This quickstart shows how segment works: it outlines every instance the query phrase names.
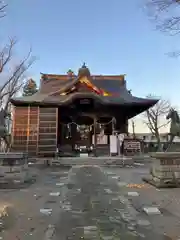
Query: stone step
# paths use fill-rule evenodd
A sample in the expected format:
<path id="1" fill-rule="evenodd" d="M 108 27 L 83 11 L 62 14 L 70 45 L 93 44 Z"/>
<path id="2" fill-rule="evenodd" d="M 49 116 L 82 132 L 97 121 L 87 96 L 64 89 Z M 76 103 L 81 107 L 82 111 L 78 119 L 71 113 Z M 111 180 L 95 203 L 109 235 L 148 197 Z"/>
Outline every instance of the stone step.
<path id="1" fill-rule="evenodd" d="M 62 158 L 58 160 L 52 160 L 51 164 L 54 165 L 54 164 L 65 165 L 99 165 L 133 165 L 134 162 L 132 158 L 97 158 L 89 157 L 87 158 Z"/>

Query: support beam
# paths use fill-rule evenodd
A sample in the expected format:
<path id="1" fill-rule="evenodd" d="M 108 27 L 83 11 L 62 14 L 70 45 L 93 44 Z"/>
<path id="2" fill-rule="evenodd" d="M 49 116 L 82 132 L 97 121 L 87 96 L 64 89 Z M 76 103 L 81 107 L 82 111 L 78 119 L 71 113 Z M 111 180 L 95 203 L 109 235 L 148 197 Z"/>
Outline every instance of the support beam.
<path id="1" fill-rule="evenodd" d="M 96 153 L 97 141 L 96 131 L 96 127 L 97 121 L 96 116 L 94 116 L 93 120 L 94 118 L 94 154 L 96 157 Z"/>
<path id="2" fill-rule="evenodd" d="M 28 113 L 27 118 L 28 116 L 27 129 L 27 141 L 26 150 L 28 153 L 29 146 L 29 142 L 30 128 L 30 106 L 28 106 Z"/>

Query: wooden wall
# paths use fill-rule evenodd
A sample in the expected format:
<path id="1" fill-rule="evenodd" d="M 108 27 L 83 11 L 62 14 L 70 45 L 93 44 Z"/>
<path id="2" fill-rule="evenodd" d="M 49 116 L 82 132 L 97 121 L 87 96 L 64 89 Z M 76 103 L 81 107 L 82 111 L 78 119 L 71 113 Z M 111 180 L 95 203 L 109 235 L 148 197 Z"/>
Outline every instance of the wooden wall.
<path id="1" fill-rule="evenodd" d="M 14 107 L 13 112 L 13 118 L 12 135 L 12 149 L 16 151 L 27 151 L 27 143 L 28 135 L 27 137 L 28 127 L 28 107 Z"/>
<path id="2" fill-rule="evenodd" d="M 58 108 L 50 108 L 32 107 L 14 107 L 13 119 L 12 140 L 12 149 L 15 151 L 25 151 L 29 153 L 29 155 L 36 156 L 51 156 L 55 154 L 57 143 L 57 132 Z"/>
<path id="3" fill-rule="evenodd" d="M 37 107 L 28 107 L 28 124 L 27 141 L 27 152 L 31 155 L 36 155 L 38 150 L 38 126 L 39 108 Z"/>
<path id="4" fill-rule="evenodd" d="M 58 108 L 39 108 L 39 138 L 38 145 L 39 143 L 38 150 L 38 155 L 43 157 L 44 156 L 53 156 L 56 150 L 57 144 L 57 134 L 58 114 Z"/>

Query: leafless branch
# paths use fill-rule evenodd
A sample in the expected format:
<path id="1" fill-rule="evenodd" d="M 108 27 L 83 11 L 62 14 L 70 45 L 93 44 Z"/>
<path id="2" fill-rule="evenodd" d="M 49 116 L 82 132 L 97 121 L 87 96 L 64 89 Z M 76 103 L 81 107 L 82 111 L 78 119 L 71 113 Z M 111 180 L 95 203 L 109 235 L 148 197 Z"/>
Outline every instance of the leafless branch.
<path id="1" fill-rule="evenodd" d="M 159 129 L 168 125 L 171 121 L 170 119 L 169 121 L 168 121 L 165 123 L 159 126 Z"/>
<path id="2" fill-rule="evenodd" d="M 13 51 L 17 42 L 15 39 L 10 39 L 9 44 L 8 44 L 1 50 L 0 55 L 0 72 L 1 80 L 0 93 L 0 97 L 1 107 L 3 103 L 4 110 L 8 108 L 9 101 L 22 87 L 24 83 L 25 77 L 25 72 L 31 67 L 35 60 L 36 59 L 32 57 L 32 49 L 29 50 L 28 54 L 13 67 L 12 65 L 13 55 Z M 6 72 L 11 73 L 7 75 L 5 78 L 3 73 L 8 73 Z M 9 68 L 13 69 L 10 72 Z"/>
<path id="3" fill-rule="evenodd" d="M 146 6 L 150 9 L 154 8 L 153 9 L 157 11 L 155 12 L 161 13 L 159 12 L 167 11 L 170 9 L 168 8 L 174 7 L 175 3 L 176 5 L 180 3 L 180 0 L 148 0 L 146 5 L 148 5 Z"/>
<path id="4" fill-rule="evenodd" d="M 2 49 L 1 51 L 0 49 L 0 73 L 2 73 L 5 67 L 11 60 L 13 54 L 13 50 L 15 45 L 17 42 L 15 38 L 10 38 L 9 41 L 9 43 L 5 45 Z"/>
<path id="5" fill-rule="evenodd" d="M 180 56 L 180 52 L 178 49 L 177 51 L 173 51 L 165 54 L 168 55 L 166 56 L 173 58 L 178 58 Z"/>
<path id="6" fill-rule="evenodd" d="M 180 33 L 180 0 L 147 0 L 146 8 L 148 9 L 149 14 L 156 22 L 157 29 L 163 31 L 163 32 L 167 32 L 170 34 L 174 35 Z"/>
<path id="7" fill-rule="evenodd" d="M 5 10 L 7 6 L 7 4 L 6 4 L 2 1 L 0 1 L 0 18 L 3 18 L 6 14 Z"/>
<path id="8" fill-rule="evenodd" d="M 163 123 L 161 122 L 165 120 L 165 117 L 168 113 L 170 108 L 170 104 L 168 101 L 164 100 L 160 100 L 156 105 L 149 109 L 145 112 L 145 118 L 144 122 L 147 126 L 153 135 L 156 137 L 158 143 L 160 141 L 160 137 L 159 130 L 164 127 L 168 125 L 169 123 L 169 121 L 163 122 Z"/>
<path id="9" fill-rule="evenodd" d="M 31 48 L 30 50 L 25 58 L 22 60 L 20 62 L 16 67 L 12 74 L 9 78 L 3 85 L 4 86 L 0 87 L 0 91 L 1 93 L 11 81 L 16 78 L 19 73 L 21 73 L 21 75 L 31 66 L 34 60 L 32 58 L 30 62 L 28 62 L 28 64 L 25 68 L 25 63 L 30 59 L 31 53 Z"/>

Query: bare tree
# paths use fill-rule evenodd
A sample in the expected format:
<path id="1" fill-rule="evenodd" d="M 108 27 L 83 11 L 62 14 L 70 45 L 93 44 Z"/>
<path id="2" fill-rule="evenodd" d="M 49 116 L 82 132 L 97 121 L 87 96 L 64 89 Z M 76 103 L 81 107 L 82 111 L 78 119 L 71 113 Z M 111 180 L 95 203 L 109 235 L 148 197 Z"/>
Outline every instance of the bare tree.
<path id="1" fill-rule="evenodd" d="M 173 35 L 176 34 L 180 33 L 180 0 L 147 0 L 147 2 L 146 6 L 151 17 L 152 16 L 156 21 L 157 29 L 167 32 Z"/>
<path id="2" fill-rule="evenodd" d="M 10 39 L 8 44 L 0 51 L 0 84 L 1 82 L 0 91 L 0 101 L 1 105 L 0 106 L 7 110 L 10 98 L 12 98 L 21 88 L 25 82 L 26 80 L 25 74 L 26 72 L 31 66 L 35 60 L 36 59 L 32 57 L 31 52 L 32 54 L 31 48 L 28 53 L 23 59 L 19 61 L 14 65 L 13 62 L 14 58 L 13 57 L 13 51 L 16 45 L 17 41 L 14 39 Z"/>
<path id="3" fill-rule="evenodd" d="M 160 129 L 161 129 L 169 124 L 169 121 L 166 120 L 166 116 L 168 113 L 170 109 L 170 103 L 166 100 L 161 99 L 156 105 L 148 109 L 145 113 L 145 118 L 144 122 L 147 126 L 152 134 L 156 139 L 158 145 L 158 149 L 161 149 L 160 138 Z"/>
<path id="4" fill-rule="evenodd" d="M 25 74 L 26 72 L 31 66 L 35 60 L 36 59 L 32 57 L 32 50 L 30 49 L 26 56 L 22 59 L 18 61 L 16 60 L 15 59 L 14 51 L 16 47 L 17 42 L 16 38 L 9 38 L 9 39 L 8 43 L 1 47 L 0 52 L 0 108 L 3 108 L 2 107 L 6 110 L 8 109 L 9 101 L 21 88 L 26 80 Z M 0 17 L 4 17 L 5 15 L 5 10 L 7 6 L 2 0 L 0 0 Z"/>
<path id="5" fill-rule="evenodd" d="M 11 109 L 9 108 L 10 104 L 10 99 L 20 91 L 27 79 L 25 75 L 28 69 L 31 67 L 35 60 L 36 59 L 32 57 L 32 53 L 31 48 L 25 57 L 18 61 L 15 55 L 14 51 L 16 48 L 17 40 L 14 38 L 9 38 L 9 39 L 8 43 L 1 47 L 0 52 L 0 108 L 2 114 L 1 118 L 1 128 L 4 128 L 1 134 L 0 139 L 0 145 L 1 147 L 3 142 L 2 140 L 3 138 L 5 145 L 5 149 L 6 151 L 9 147 L 10 141 L 7 137 L 9 136 L 7 135 L 3 135 L 6 130 L 5 121 L 8 113 L 10 113 Z M 5 4 L 0 0 L 0 16 L 1 18 L 5 16 L 5 12 L 4 11 L 7 5 Z"/>
<path id="6" fill-rule="evenodd" d="M 2 1 L 0 0 L 0 18 L 3 18 L 6 14 L 5 10 L 7 6 L 7 4 L 6 4 Z"/>

